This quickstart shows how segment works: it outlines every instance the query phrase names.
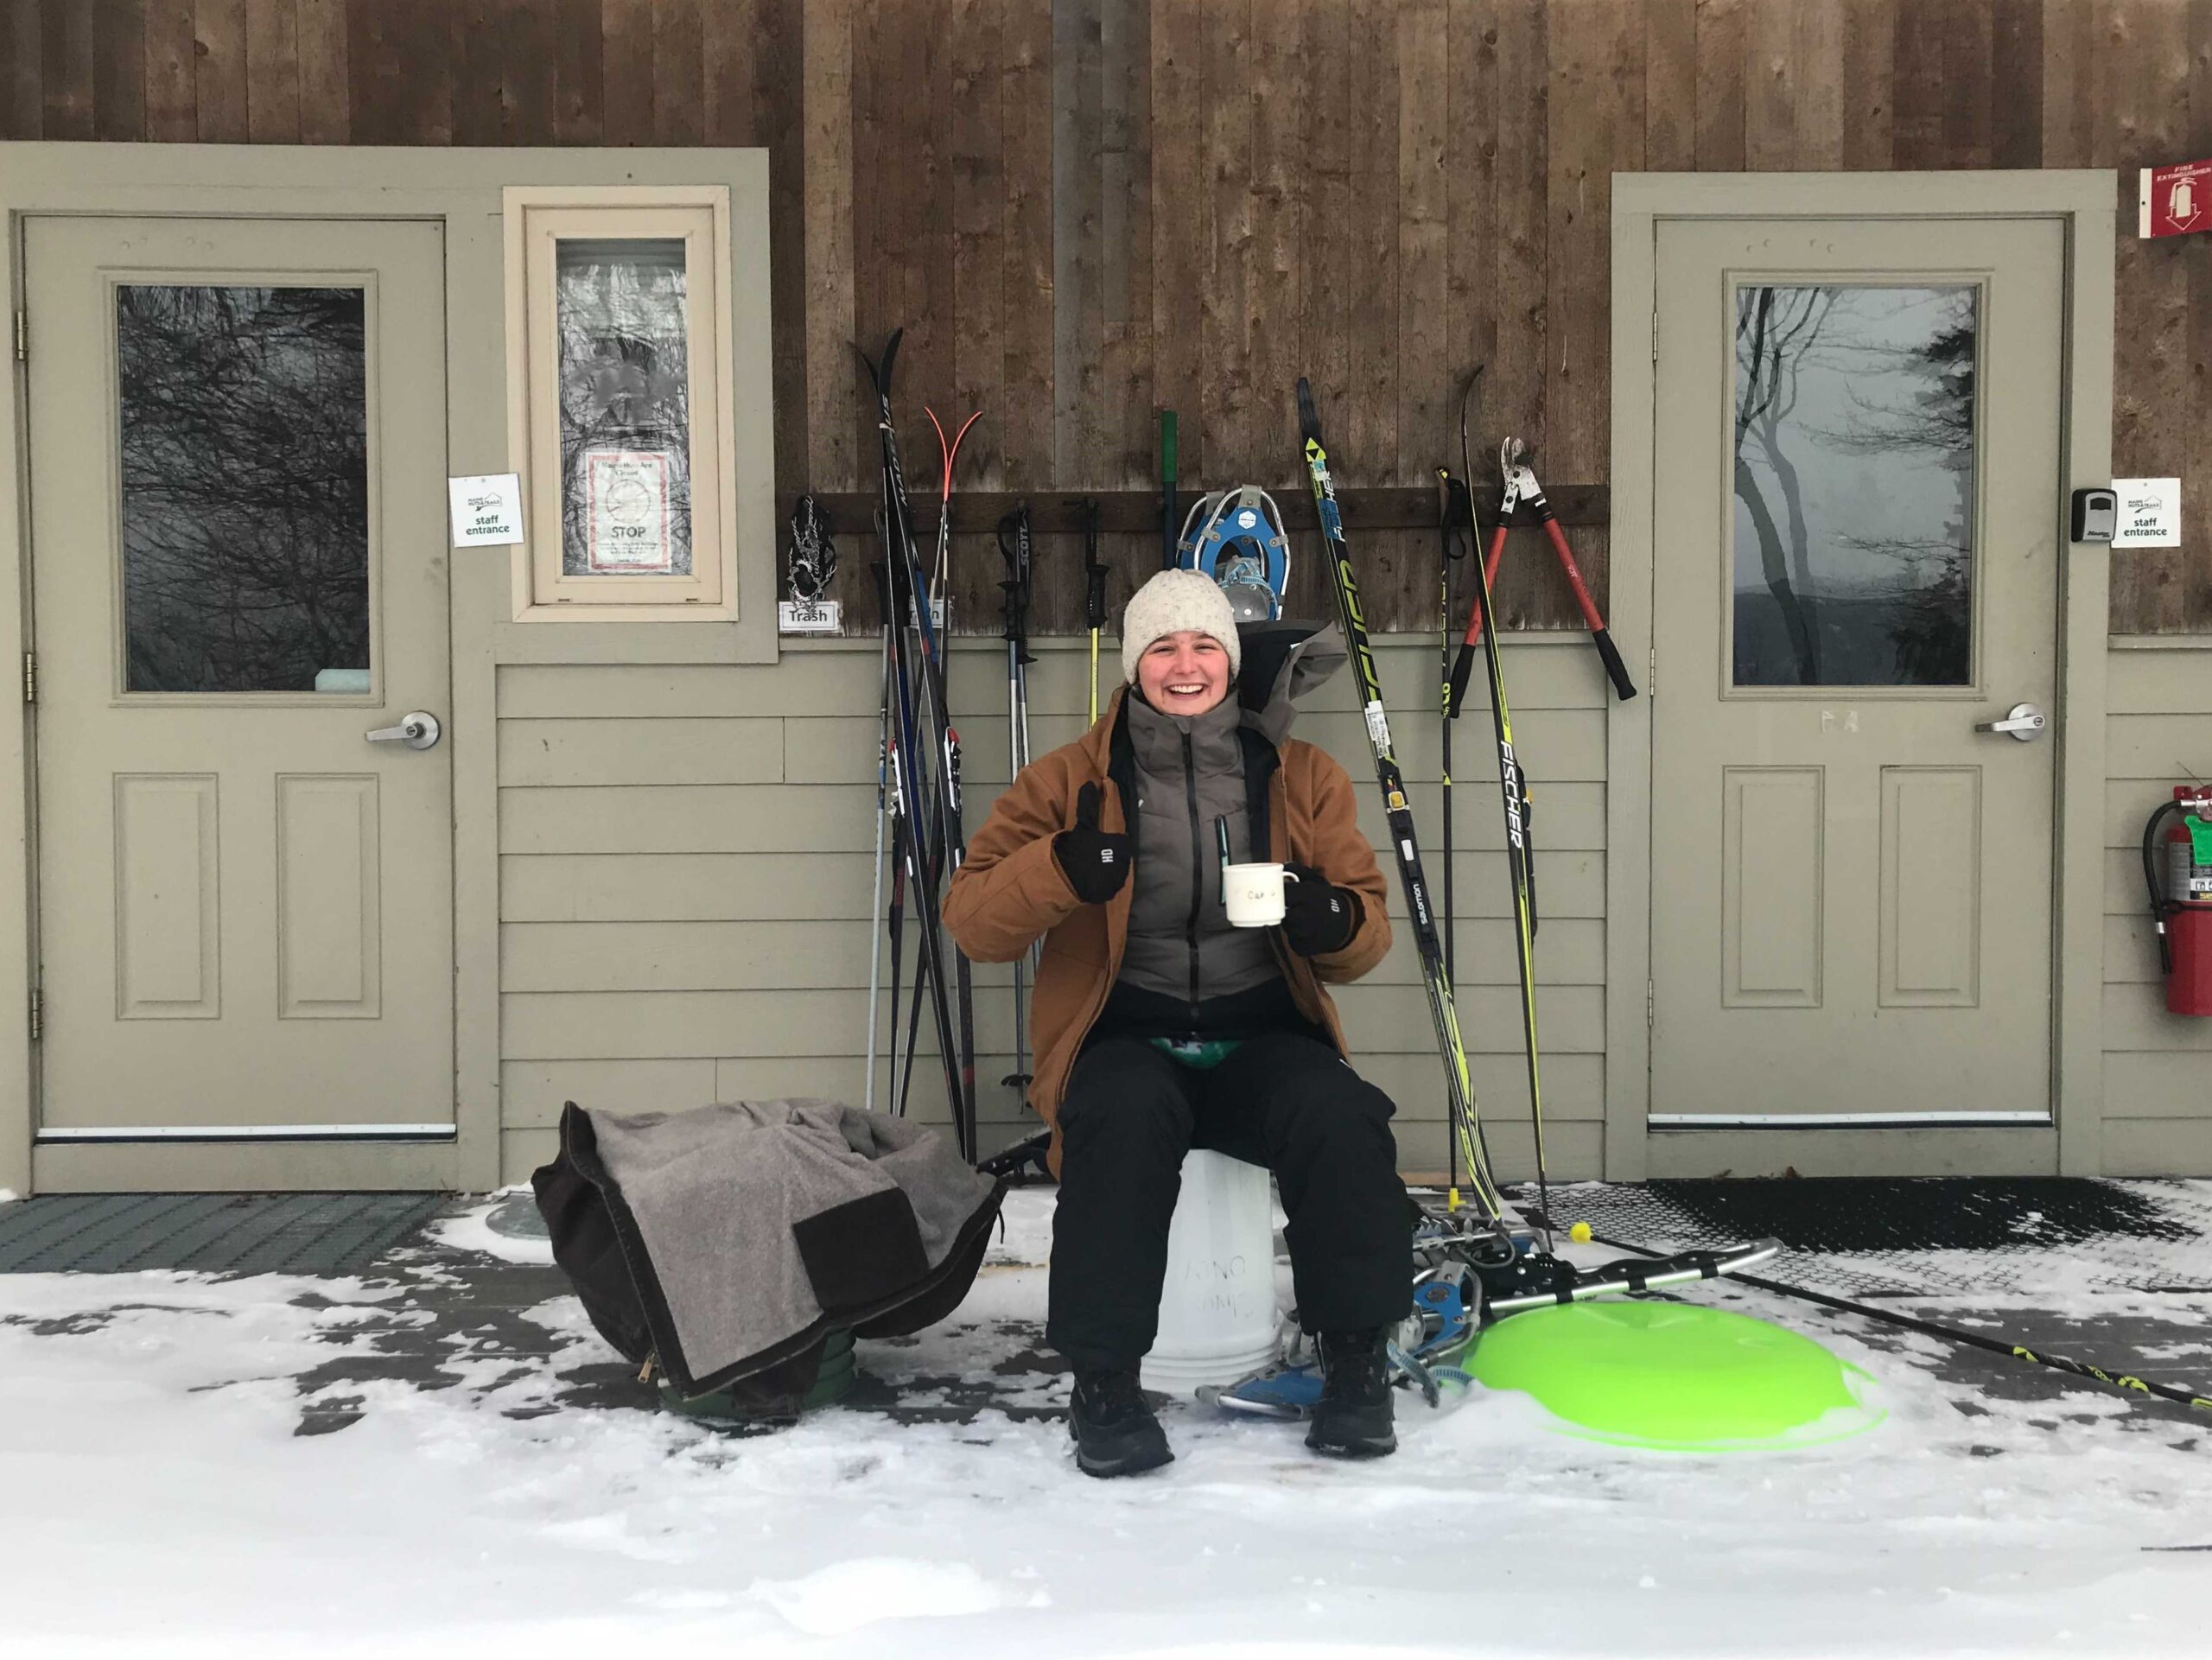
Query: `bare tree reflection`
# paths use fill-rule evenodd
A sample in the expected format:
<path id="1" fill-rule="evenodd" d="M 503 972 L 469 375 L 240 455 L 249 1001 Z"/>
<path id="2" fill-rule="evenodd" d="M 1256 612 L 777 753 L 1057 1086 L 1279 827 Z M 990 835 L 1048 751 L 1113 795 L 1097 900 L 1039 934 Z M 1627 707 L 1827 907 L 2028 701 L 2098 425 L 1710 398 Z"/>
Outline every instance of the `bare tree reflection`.
<path id="1" fill-rule="evenodd" d="M 1809 286 L 1742 288 L 1738 296 L 1734 482 L 1771 609 L 1754 605 L 1738 578 L 1735 681 L 1739 684 L 1963 684 L 1971 658 L 1971 517 L 1977 338 L 1974 290 Z M 1817 535 L 1808 518 L 1802 461 L 1820 481 Z M 1847 455 L 1871 461 L 1857 470 L 1840 464 Z"/>
<path id="2" fill-rule="evenodd" d="M 1736 493 L 1750 512 L 1760 550 L 1763 575 L 1783 616 L 1802 684 L 1821 684 L 1819 643 L 1806 611 L 1813 590 L 1801 478 L 1779 442 L 1782 423 L 1794 413 L 1798 400 L 1799 369 L 1815 345 L 1835 299 L 1832 289 L 1762 287 L 1745 292 L 1739 302 L 1737 341 L 1738 376 L 1733 472 Z M 1745 440 L 1755 434 L 1783 493 L 1789 522 L 1787 545 L 1748 460 Z"/>
<path id="3" fill-rule="evenodd" d="M 133 691 L 313 690 L 318 671 L 369 666 L 365 299 L 360 289 L 130 284 L 116 290 L 127 685 Z"/>

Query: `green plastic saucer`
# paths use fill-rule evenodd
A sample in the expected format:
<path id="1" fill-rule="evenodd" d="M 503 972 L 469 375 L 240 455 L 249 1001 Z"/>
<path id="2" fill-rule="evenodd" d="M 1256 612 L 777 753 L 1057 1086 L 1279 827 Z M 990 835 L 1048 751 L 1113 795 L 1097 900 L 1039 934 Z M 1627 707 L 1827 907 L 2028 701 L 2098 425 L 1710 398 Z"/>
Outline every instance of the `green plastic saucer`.
<path id="1" fill-rule="evenodd" d="M 1807 1447 L 1837 1441 L 1876 1427 L 1887 1415 L 1862 1398 L 1871 1377 L 1802 1334 L 1742 1314 L 1687 1302 L 1580 1302 L 1510 1315 L 1485 1329 L 1461 1361 L 1462 1371 L 1491 1389 L 1523 1390 L 1554 1415 L 1563 1433 L 1613 1444 L 1668 1451 L 1703 1452 Z"/>

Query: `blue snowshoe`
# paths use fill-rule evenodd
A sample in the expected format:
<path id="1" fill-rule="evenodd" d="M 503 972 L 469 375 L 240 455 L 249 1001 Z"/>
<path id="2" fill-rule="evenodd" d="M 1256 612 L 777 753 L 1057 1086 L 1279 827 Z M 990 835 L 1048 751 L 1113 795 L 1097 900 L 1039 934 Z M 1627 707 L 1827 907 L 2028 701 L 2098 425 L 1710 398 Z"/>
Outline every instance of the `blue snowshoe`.
<path id="1" fill-rule="evenodd" d="M 1289 572 L 1289 542 L 1278 507 L 1264 488 L 1249 485 L 1202 496 L 1186 516 L 1177 549 L 1179 567 L 1199 570 L 1212 577 L 1230 597 L 1237 622 L 1272 621 L 1280 619 Z"/>
<path id="2" fill-rule="evenodd" d="M 1436 1369 L 1446 1368 L 1465 1351 L 1479 1324 L 1481 1301 L 1480 1282 L 1464 1263 L 1445 1261 L 1423 1270 L 1414 1284 L 1414 1308 L 1385 1347 L 1394 1383 L 1418 1388 L 1429 1406 L 1437 1405 L 1442 1394 Z M 1195 1393 L 1202 1404 L 1281 1417 L 1308 1417 L 1321 1396 L 1323 1378 L 1319 1356 L 1313 1339 L 1292 1323 L 1287 1329 L 1281 1360 L 1273 1368 L 1232 1385 L 1203 1387 Z M 1461 1383 L 1456 1373 L 1446 1372 L 1449 1382 Z"/>

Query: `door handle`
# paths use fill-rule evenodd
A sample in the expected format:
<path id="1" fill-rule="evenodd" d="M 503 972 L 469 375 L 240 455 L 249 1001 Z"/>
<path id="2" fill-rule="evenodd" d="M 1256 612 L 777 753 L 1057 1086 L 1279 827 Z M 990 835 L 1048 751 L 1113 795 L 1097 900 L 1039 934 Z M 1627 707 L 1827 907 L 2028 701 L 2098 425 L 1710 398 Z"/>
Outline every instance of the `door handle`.
<path id="1" fill-rule="evenodd" d="M 2012 707 L 2006 718 L 1975 724 L 1976 732 L 2007 735 L 2020 742 L 2033 742 L 2045 728 L 2048 717 L 2032 703 L 2022 703 Z"/>
<path id="2" fill-rule="evenodd" d="M 442 726 L 436 716 L 425 711 L 411 711 L 404 716 L 398 725 L 370 730 L 364 735 L 369 742 L 397 742 L 418 751 L 429 749 L 437 744 L 442 735 Z"/>

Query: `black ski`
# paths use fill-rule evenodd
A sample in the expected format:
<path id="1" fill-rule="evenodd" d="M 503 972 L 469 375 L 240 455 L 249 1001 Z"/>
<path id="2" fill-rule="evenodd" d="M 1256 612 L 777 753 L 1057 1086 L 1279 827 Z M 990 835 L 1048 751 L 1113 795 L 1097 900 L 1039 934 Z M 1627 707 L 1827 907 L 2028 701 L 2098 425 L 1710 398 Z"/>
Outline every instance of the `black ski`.
<path id="1" fill-rule="evenodd" d="M 885 555 L 884 597 L 896 721 L 892 784 L 906 830 L 902 852 L 906 887 L 916 913 L 920 946 L 915 996 L 926 983 L 945 1072 L 950 1105 L 963 1155 L 975 1161 L 972 1059 L 958 1046 L 949 995 L 950 983 L 940 916 L 938 884 L 948 862 L 956 868 L 962 853 L 959 832 L 958 764 L 946 712 L 943 670 L 930 626 L 927 596 L 899 461 L 890 397 L 893 370 L 902 331 L 893 332 L 878 362 L 855 347 L 878 399 L 882 505 L 879 526 Z M 906 1073 L 895 1098 L 895 1111 L 905 1112 L 915 1046 L 909 1041 Z M 921 647 L 914 651 L 906 638 L 911 628 Z M 931 779 L 932 764 L 943 766 L 943 776 Z"/>
<path id="2" fill-rule="evenodd" d="M 1380 684 L 1310 385 L 1302 376 L 1297 383 L 1298 410 L 1306 468 L 1334 579 L 1339 614 L 1359 681 L 1358 690 L 1395 859 L 1414 936 L 1446 1079 L 1450 1120 L 1460 1157 L 1465 1164 L 1482 1223 L 1503 1227 L 1505 1212 L 1483 1140 L 1452 991 L 1419 855 L 1414 820 L 1400 766 L 1395 758 Z M 1448 1191 L 1447 1205 L 1455 1213 L 1460 1206 L 1457 1186 Z"/>

